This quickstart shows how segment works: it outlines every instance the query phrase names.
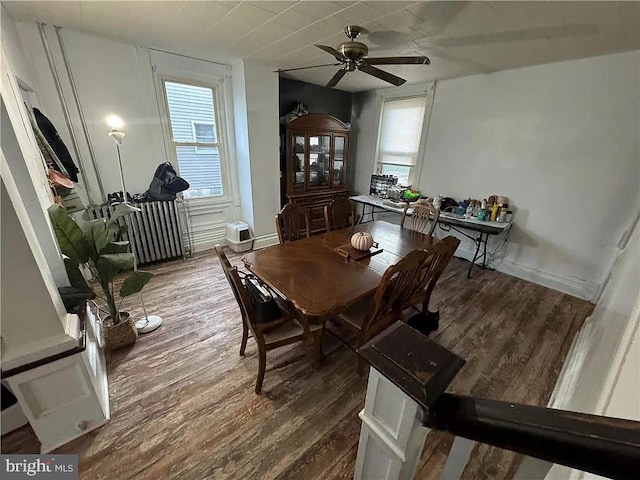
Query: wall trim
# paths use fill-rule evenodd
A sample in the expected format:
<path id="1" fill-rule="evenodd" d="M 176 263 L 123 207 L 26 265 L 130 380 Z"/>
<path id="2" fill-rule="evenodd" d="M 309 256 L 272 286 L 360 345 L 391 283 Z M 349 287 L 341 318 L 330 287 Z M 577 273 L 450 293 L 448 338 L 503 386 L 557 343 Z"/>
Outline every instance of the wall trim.
<path id="1" fill-rule="evenodd" d="M 204 231 L 192 234 L 192 247 L 194 252 L 199 252 L 213 249 L 216 244 L 226 245 L 225 230 L 223 226 L 222 228 L 218 228 Z"/>
<path id="2" fill-rule="evenodd" d="M 599 284 L 592 282 L 565 277 L 549 272 L 504 260 L 495 268 L 501 272 L 562 292 L 591 302 L 595 297 L 599 289 Z"/>
<path id="3" fill-rule="evenodd" d="M 278 234 L 274 232 L 269 234 L 261 235 L 254 238 L 253 250 L 255 250 L 263 248 L 280 243 L 279 242 Z"/>
<path id="4" fill-rule="evenodd" d="M 601 284 L 564 277 L 556 274 L 506 260 L 500 260 L 496 262 L 495 269 L 503 273 L 535 283 L 554 290 L 559 291 L 591 302 L 595 299 Z M 475 252 L 470 250 L 459 247 L 454 255 L 465 260 L 471 261 Z"/>

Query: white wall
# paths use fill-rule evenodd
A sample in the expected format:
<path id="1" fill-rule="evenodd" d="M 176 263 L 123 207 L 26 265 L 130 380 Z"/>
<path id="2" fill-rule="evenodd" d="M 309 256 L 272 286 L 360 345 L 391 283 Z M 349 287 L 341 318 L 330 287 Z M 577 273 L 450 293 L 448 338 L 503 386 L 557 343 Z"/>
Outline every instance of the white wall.
<path id="1" fill-rule="evenodd" d="M 640 363 L 640 223 L 636 223 L 625 247 L 620 252 L 615 260 L 611 277 L 594 311 L 575 338 L 549 404 L 553 408 L 640 421 L 640 377 L 638 370 Z M 602 478 L 591 474 L 587 474 L 554 464 L 546 476 L 546 480 Z M 547 462 L 527 460 L 529 465 L 537 465 L 541 472 L 550 467 Z M 532 478 L 525 475 L 516 478 Z"/>
<path id="2" fill-rule="evenodd" d="M 251 153 L 251 177 L 253 197 L 254 221 L 255 236 L 260 237 L 270 236 L 274 240 L 275 229 L 274 216 L 280 209 L 280 189 L 279 137 L 278 74 L 273 72 L 273 68 L 250 63 L 244 61 L 245 79 L 250 155 Z"/>
<path id="3" fill-rule="evenodd" d="M 271 237 L 275 232 L 273 217 L 278 204 L 278 103 L 277 76 L 269 68 L 248 64 L 242 66 L 242 93 L 234 92 L 236 80 L 231 66 L 202 61 L 155 51 L 72 30 L 63 29 L 64 40 L 88 126 L 89 135 L 95 151 L 99 174 L 107 193 L 121 190 L 113 142 L 107 135 L 106 116 L 113 113 L 124 118 L 126 135 L 122 148 L 123 163 L 127 190 L 133 193 L 146 191 L 158 164 L 172 158 L 167 145 L 168 132 L 163 132 L 162 119 L 166 114 L 163 105 L 158 105 L 156 75 L 207 83 L 216 83 L 222 91 L 223 103 L 218 106 L 228 121 L 224 143 L 228 155 L 226 195 L 224 199 L 196 199 L 188 201 L 195 250 L 210 248 L 217 243 L 224 243 L 224 223 L 243 218 L 242 209 L 251 209 L 255 218 L 245 218 L 254 228 L 255 235 Z M 42 110 L 55 124 L 69 147 L 70 139 L 35 23 L 18 23 L 18 31 L 35 71 L 35 82 Z M 90 165 L 89 154 L 75 108 L 54 30 L 48 26 L 50 43 L 69 104 L 85 165 Z M 252 184 L 257 206 L 246 205 L 245 190 L 238 186 L 246 174 Z M 236 152 L 236 129 L 239 138 L 244 136 L 248 150 Z M 236 154 L 251 163 L 250 168 L 237 169 Z M 235 128 L 234 114 L 241 114 L 240 123 L 244 120 L 244 130 Z M 244 100 L 239 108 L 234 106 L 234 96 Z M 90 188 L 95 192 L 99 190 L 93 177 Z"/>
<path id="4" fill-rule="evenodd" d="M 240 192 L 242 199 L 242 218 L 250 224 L 256 238 L 254 249 L 278 242 L 273 218 L 280 209 L 279 170 L 278 78 L 271 68 L 242 61 L 234 64 L 234 95 L 236 138 Z"/>
<path id="5" fill-rule="evenodd" d="M 107 115 L 116 114 L 124 119 L 126 136 L 121 149 L 127 189 L 131 192 L 141 192 L 147 189 L 156 166 L 165 160 L 159 129 L 158 113 L 149 108 L 148 98 L 154 96 L 153 84 L 150 80 L 151 68 L 148 59 L 139 59 L 137 47 L 63 28 L 64 41 L 86 119 L 88 131 L 95 152 L 99 173 L 106 193 L 121 190 L 114 143 L 107 135 L 109 128 L 105 121 Z M 41 109 L 53 122 L 67 146 L 71 151 L 71 138 L 65 124 L 62 107 L 57 96 L 52 76 L 41 43 L 36 24 L 31 22 L 18 22 L 18 30 L 35 72 L 36 88 Z M 60 76 L 78 140 L 82 160 L 88 175 L 95 203 L 105 200 L 100 197 L 88 150 L 57 41 L 54 28 L 46 27 L 52 53 Z M 158 129 L 158 136 L 154 136 L 153 128 Z"/>
<path id="6" fill-rule="evenodd" d="M 1 28 L 0 34 L 2 47 L 13 72 L 18 79 L 29 87 L 33 88 L 34 80 L 31 66 L 28 61 L 18 34 L 15 21 L 3 4 L 1 8 L 0 14 Z"/>
<path id="7" fill-rule="evenodd" d="M 614 401 L 615 406 L 623 399 L 635 406 L 623 408 L 627 415 L 635 413 L 635 418 L 640 420 L 640 378 L 638 374 L 638 364 L 635 365 L 635 380 L 625 384 L 620 384 L 618 374 L 629 359 L 628 354 L 634 339 L 637 347 L 640 319 L 640 222 L 635 227 L 627 245 L 616 258 L 611 278 L 591 316 L 587 320 L 576 338 L 576 345 L 567 361 L 573 362 L 562 377 L 568 379 L 566 388 L 557 400 L 562 402 L 561 408 L 602 415 L 609 409 L 616 385 L 619 393 L 627 398 Z"/>
<path id="8" fill-rule="evenodd" d="M 638 52 L 624 53 L 520 69 L 441 82 L 437 88 L 420 187 L 426 191 L 460 197 L 484 198 L 493 193 L 510 197 L 517 211 L 502 268 L 509 273 L 539 281 L 585 298 L 592 298 L 606 276 L 620 236 L 635 214 L 640 197 L 639 123 L 640 103 L 638 76 L 640 66 Z"/>
<path id="9" fill-rule="evenodd" d="M 241 200 L 241 219 L 249 224 L 254 230 L 253 203 L 253 194 L 252 190 L 250 156 L 249 147 L 249 133 L 245 75 L 244 62 L 240 61 L 233 64 L 233 92 L 235 131 L 236 134 L 235 139 L 237 166 L 239 182 L 239 193 Z"/>
<path id="10" fill-rule="evenodd" d="M 492 194 L 507 195 L 517 209 L 514 226 L 501 262 L 496 265 L 501 270 L 583 298 L 593 299 L 607 276 L 618 240 L 635 213 L 640 199 L 640 163 L 639 132 L 640 102 L 638 74 L 640 68 L 638 51 L 622 53 L 443 81 L 437 84 L 419 186 L 423 193 L 430 195 L 442 194 L 456 198 L 485 198 Z M 367 190 L 372 167 L 366 168 L 375 149 L 375 136 L 368 134 L 366 138 L 358 138 L 356 191 Z M 465 238 L 458 253 L 466 257 L 474 244 Z M 364 116 L 372 114 L 371 100 L 358 107 Z M 496 247 L 495 240 L 490 246 L 490 251 Z"/>

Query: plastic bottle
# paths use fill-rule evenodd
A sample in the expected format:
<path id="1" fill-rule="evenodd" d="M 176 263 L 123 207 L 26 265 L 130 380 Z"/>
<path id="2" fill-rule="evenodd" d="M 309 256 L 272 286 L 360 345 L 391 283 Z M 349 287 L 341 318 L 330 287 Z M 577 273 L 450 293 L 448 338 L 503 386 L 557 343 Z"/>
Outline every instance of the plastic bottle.
<path id="1" fill-rule="evenodd" d="M 441 206 L 443 199 L 443 195 L 441 194 L 439 195 L 438 195 L 434 198 L 433 203 L 434 207 L 439 210 L 441 207 Z"/>
<path id="2" fill-rule="evenodd" d="M 473 207 L 471 202 L 469 202 L 468 206 L 467 206 L 465 214 L 465 218 L 471 218 L 473 215 Z"/>
<path id="3" fill-rule="evenodd" d="M 498 204 L 494 204 L 491 211 L 491 221 L 496 221 L 499 210 L 499 206 Z"/>

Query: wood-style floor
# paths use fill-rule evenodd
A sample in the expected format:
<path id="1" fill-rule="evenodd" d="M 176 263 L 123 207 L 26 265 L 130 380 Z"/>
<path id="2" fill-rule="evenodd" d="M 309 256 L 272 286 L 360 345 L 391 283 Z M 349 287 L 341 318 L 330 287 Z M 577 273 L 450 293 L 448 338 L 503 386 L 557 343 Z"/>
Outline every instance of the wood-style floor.
<path id="1" fill-rule="evenodd" d="M 250 338 L 246 358 L 238 356 L 241 334 L 239 311 L 214 254 L 206 252 L 186 261 L 177 261 L 150 268 L 156 275 L 144 291 L 148 310 L 165 318 L 160 330 L 140 337 L 134 346 L 108 354 L 108 366 L 112 419 L 107 425 L 59 449 L 57 453 L 79 453 L 81 479 L 263 479 L 272 478 L 313 479 L 352 478 L 360 427 L 357 415 L 364 402 L 366 378 L 358 378 L 356 354 L 342 347 L 333 352 L 318 371 L 311 368 L 311 345 L 300 344 L 269 352 L 262 395 L 253 392 L 257 369 L 256 346 Z M 475 269 L 471 280 L 466 278 L 467 262 L 454 258 L 435 289 L 432 306 L 441 308 L 441 328 L 432 338 L 468 360 L 450 388 L 450 392 L 545 406 L 574 335 L 593 308 L 588 302 L 494 271 Z M 462 477 L 466 479 L 510 479 L 521 460 L 516 454 L 478 444 Z M 416 479 L 439 479 L 453 438 L 447 433 L 430 432 Z M 39 445 L 29 426 L 2 437 L 2 453 L 38 453 Z M 142 316 L 140 308 L 129 306 L 134 316 Z M 240 264 L 240 256 L 234 255 L 232 261 Z"/>

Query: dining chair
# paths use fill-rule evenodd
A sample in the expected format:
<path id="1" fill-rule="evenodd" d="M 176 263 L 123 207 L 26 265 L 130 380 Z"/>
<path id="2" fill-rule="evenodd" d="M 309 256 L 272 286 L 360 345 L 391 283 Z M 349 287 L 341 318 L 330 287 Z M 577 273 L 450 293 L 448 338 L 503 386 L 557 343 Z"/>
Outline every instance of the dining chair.
<path id="1" fill-rule="evenodd" d="M 385 272 L 377 289 L 372 297 L 367 297 L 351 306 L 334 316 L 332 320 L 356 334 L 357 338 L 357 348 L 401 318 L 402 308 L 407 299 L 406 294 L 412 291 L 412 285 L 416 282 L 428 255 L 426 250 L 413 250 L 397 263 L 388 267 Z M 363 358 L 359 357 L 358 373 L 362 376 L 365 372 L 366 362 Z"/>
<path id="2" fill-rule="evenodd" d="M 355 225 L 355 207 L 349 199 L 344 197 L 339 197 L 331 202 L 330 204 L 324 207 L 324 211 L 325 223 L 327 232 L 343 229 Z"/>
<path id="3" fill-rule="evenodd" d="M 455 252 L 460 243 L 458 238 L 452 236 L 448 236 L 426 250 L 427 256 L 417 280 L 411 287 L 407 293 L 405 301 L 403 305 L 403 311 L 408 308 L 412 308 L 427 315 L 430 313 L 428 308 L 431 296 L 436 284 Z M 420 304 L 420 308 L 415 307 Z"/>
<path id="4" fill-rule="evenodd" d="M 434 207 L 432 203 L 425 203 L 421 204 L 416 204 L 412 209 L 412 214 L 410 217 L 410 229 L 426 234 L 430 236 L 432 235 L 437 223 L 439 217 L 440 211 Z M 407 215 L 408 205 L 402 213 L 401 226 L 404 227 L 405 222 Z"/>
<path id="5" fill-rule="evenodd" d="M 308 211 L 294 204 L 289 203 L 276 215 L 275 220 L 279 241 L 281 244 L 287 241 L 293 241 L 310 236 L 310 225 Z"/>
<path id="6" fill-rule="evenodd" d="M 290 344 L 311 339 L 313 340 L 315 353 L 314 366 L 318 366 L 322 357 L 322 325 L 309 324 L 304 317 L 297 317 L 290 312 L 288 307 L 279 297 L 275 296 L 283 316 L 268 322 L 257 322 L 250 296 L 238 272 L 237 267 L 232 266 L 220 245 L 216 245 L 215 250 L 225 275 L 230 285 L 241 312 L 243 333 L 239 355 L 244 356 L 249 334 L 255 339 L 258 349 L 258 372 L 255 389 L 255 393 L 260 393 L 266 370 L 266 352 Z"/>

